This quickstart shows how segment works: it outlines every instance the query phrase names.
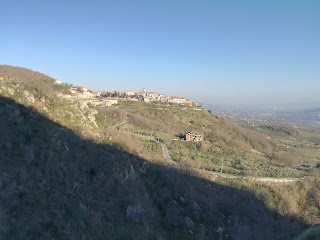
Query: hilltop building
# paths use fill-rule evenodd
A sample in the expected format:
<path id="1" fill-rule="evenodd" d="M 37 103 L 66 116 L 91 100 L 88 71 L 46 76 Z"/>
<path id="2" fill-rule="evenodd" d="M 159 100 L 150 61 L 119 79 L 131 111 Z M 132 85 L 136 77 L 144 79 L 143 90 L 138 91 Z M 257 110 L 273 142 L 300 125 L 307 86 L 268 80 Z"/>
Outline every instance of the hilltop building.
<path id="1" fill-rule="evenodd" d="M 62 83 L 62 81 L 58 80 L 57 79 L 54 83 L 54 84 L 59 85 L 63 84 Z"/>
<path id="2" fill-rule="evenodd" d="M 125 91 L 125 95 L 130 97 L 135 95 L 136 93 L 136 91 Z"/>
<path id="3" fill-rule="evenodd" d="M 172 97 L 168 99 L 168 102 L 172 103 L 183 104 L 184 104 L 188 101 L 184 98 L 178 97 Z"/>
<path id="4" fill-rule="evenodd" d="M 89 89 L 85 87 L 80 87 L 77 89 L 83 92 L 85 92 L 89 91 Z"/>

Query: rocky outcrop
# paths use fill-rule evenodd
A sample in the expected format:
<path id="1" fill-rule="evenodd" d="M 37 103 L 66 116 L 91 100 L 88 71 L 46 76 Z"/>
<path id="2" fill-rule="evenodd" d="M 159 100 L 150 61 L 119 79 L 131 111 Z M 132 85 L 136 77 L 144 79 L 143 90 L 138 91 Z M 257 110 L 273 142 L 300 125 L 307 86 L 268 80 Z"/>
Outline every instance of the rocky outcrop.
<path id="1" fill-rule="evenodd" d="M 194 230 L 194 224 L 190 217 L 186 217 L 185 219 L 185 223 L 188 228 L 192 230 L 193 228 Z"/>
<path id="2" fill-rule="evenodd" d="M 33 104 L 35 103 L 35 99 L 33 95 L 27 91 L 25 90 L 24 90 L 22 95 L 27 104 Z"/>

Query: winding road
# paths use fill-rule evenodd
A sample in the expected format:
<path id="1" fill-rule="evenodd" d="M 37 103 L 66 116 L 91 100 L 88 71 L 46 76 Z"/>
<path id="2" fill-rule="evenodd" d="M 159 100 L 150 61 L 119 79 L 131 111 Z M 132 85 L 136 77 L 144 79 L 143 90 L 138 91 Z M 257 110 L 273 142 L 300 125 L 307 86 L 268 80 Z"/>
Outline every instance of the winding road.
<path id="1" fill-rule="evenodd" d="M 170 164 L 174 165 L 178 165 L 177 164 L 176 162 L 172 160 L 171 156 L 169 154 L 167 146 L 163 143 L 155 139 L 152 140 L 154 141 L 160 144 L 160 145 L 162 149 L 163 155 L 166 161 L 167 160 Z"/>
<path id="2" fill-rule="evenodd" d="M 178 164 L 174 161 L 172 159 L 168 151 L 168 149 L 166 145 L 155 138 L 153 136 L 140 134 L 138 133 L 134 133 L 126 131 L 122 131 L 125 133 L 129 134 L 143 138 L 148 139 L 157 143 L 161 146 L 162 151 L 164 159 L 170 164 L 172 165 L 176 165 Z"/>
<path id="3" fill-rule="evenodd" d="M 232 175 L 217 173 L 210 173 L 216 177 L 229 179 L 233 179 L 248 180 L 256 182 L 261 182 L 280 183 L 287 183 L 300 182 L 305 180 L 305 178 L 281 178 L 263 177 L 255 177 L 247 176 L 249 177 L 237 175 Z"/>

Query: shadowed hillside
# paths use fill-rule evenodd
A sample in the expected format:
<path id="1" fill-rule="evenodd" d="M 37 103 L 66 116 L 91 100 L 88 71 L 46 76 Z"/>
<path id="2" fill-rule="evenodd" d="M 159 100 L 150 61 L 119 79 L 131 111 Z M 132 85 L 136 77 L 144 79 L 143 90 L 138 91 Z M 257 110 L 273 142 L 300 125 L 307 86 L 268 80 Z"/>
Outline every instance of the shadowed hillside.
<path id="1" fill-rule="evenodd" d="M 221 233 L 224 239 L 279 239 L 283 237 L 290 239 L 306 225 L 294 217 L 287 218 L 268 209 L 256 195 L 247 189 L 238 189 L 201 179 L 192 172 L 153 164 L 129 153 L 120 150 L 110 145 L 103 145 L 81 137 L 69 129 L 51 121 L 33 109 L 16 103 L 10 99 L 1 97 L 0 102 L 0 165 L 0 235 L 2 239 L 207 239 L 217 239 Z"/>

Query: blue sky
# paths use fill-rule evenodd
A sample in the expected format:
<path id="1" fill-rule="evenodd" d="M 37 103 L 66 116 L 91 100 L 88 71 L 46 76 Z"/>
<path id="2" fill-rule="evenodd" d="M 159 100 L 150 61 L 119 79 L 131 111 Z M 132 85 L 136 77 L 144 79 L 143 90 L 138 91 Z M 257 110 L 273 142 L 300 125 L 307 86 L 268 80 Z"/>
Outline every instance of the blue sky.
<path id="1" fill-rule="evenodd" d="M 259 1 L 233 0 L 220 1 L 212 0 L 151 0 L 83 1 L 3 0 L 1 4 L 0 25 L 0 64 L 6 64 L 25 67 L 39 71 L 66 82 L 89 87 L 95 90 L 139 90 L 144 89 L 187 97 L 200 102 L 215 104 L 291 104 L 320 103 L 320 1 L 272 0 Z"/>

